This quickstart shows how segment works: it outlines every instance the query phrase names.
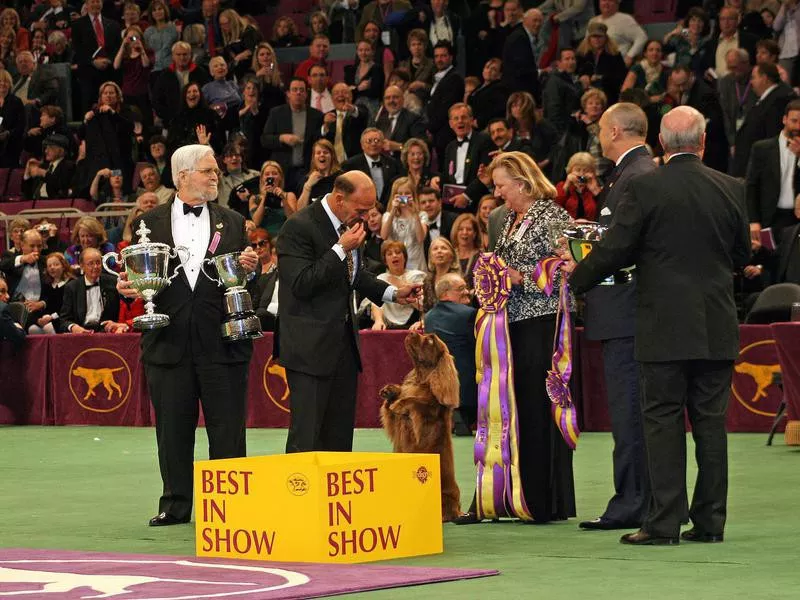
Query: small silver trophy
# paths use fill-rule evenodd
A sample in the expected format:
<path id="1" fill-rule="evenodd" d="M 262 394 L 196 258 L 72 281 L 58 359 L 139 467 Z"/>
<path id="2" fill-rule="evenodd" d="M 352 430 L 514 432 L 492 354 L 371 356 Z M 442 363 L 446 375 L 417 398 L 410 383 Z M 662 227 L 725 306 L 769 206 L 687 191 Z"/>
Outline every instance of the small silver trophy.
<path id="1" fill-rule="evenodd" d="M 222 325 L 222 336 L 225 341 L 235 341 L 262 337 L 260 322 L 254 311 L 251 297 L 245 286 L 248 279 L 248 273 L 239 262 L 240 252 L 233 252 L 205 259 L 201 266 L 202 273 L 212 281 L 226 288 L 224 299 L 226 318 Z M 212 264 L 216 267 L 217 277 L 210 276 L 205 269 L 206 264 Z"/>
<path id="2" fill-rule="evenodd" d="M 149 330 L 167 326 L 170 320 L 168 315 L 155 312 L 154 297 L 177 276 L 182 263 L 177 265 L 173 274 L 168 276 L 169 259 L 180 257 L 180 253 L 184 252 L 188 261 L 189 249 L 183 246 L 172 248 L 167 244 L 150 241 L 147 235 L 151 232 L 142 219 L 136 233 L 139 238 L 138 243 L 126 247 L 118 253 L 110 252 L 103 256 L 103 266 L 106 271 L 118 277 L 117 273 L 107 265 L 112 257 L 123 264 L 129 280 L 135 290 L 144 298 L 146 314 L 133 318 L 133 325 L 135 330 Z"/>
<path id="3" fill-rule="evenodd" d="M 564 230 L 563 234 L 567 241 L 570 253 L 575 261 L 579 262 L 586 258 L 591 252 L 596 244 L 602 239 L 608 230 L 608 228 L 597 223 L 590 222 L 571 225 Z M 633 277 L 632 272 L 636 266 L 631 266 L 618 271 L 601 282 L 600 285 L 613 285 L 629 283 Z"/>

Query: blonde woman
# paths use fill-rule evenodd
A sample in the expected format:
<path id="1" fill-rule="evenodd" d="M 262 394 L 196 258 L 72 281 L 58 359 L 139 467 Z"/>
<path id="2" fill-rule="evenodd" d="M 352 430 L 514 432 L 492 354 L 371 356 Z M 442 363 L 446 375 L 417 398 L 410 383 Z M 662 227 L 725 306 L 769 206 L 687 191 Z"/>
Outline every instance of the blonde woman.
<path id="1" fill-rule="evenodd" d="M 401 153 L 401 162 L 406 170 L 409 177 L 418 194 L 424 187 L 432 187 L 439 192 L 440 177 L 438 174 L 430 170 L 430 152 L 427 143 L 423 140 L 419 138 L 410 138 L 404 143 Z"/>
<path id="2" fill-rule="evenodd" d="M 488 232 L 488 222 L 490 213 L 497 207 L 497 200 L 491 195 L 487 195 L 482 197 L 479 201 L 476 213 L 478 219 L 481 242 L 481 250 L 485 252 L 488 247 L 488 241 L 489 237 Z"/>
<path id="3" fill-rule="evenodd" d="M 435 290 L 436 284 L 441 277 L 449 273 L 460 274 L 461 270 L 452 242 L 441 236 L 431 242 L 428 252 L 427 268 L 428 273 L 423 283 L 423 311 L 427 313 L 438 301 Z"/>
<path id="4" fill-rule="evenodd" d="M 33 335 L 50 334 L 57 334 L 54 323 L 59 318 L 59 314 L 63 301 L 64 285 L 75 277 L 64 255 L 58 252 L 53 252 L 46 257 L 46 271 L 43 278 L 45 284 L 42 288 L 40 297 L 45 303 L 46 313 L 41 315 L 28 329 L 28 333 Z"/>
<path id="5" fill-rule="evenodd" d="M 333 184 L 341 169 L 332 143 L 325 139 L 320 139 L 313 145 L 311 159 L 311 168 L 302 186 L 300 195 L 298 199 L 298 210 L 303 208 L 312 202 L 320 199 L 333 190 Z"/>
<path id="6" fill-rule="evenodd" d="M 576 73 L 585 88 L 592 86 L 603 90 L 607 96 L 609 105 L 616 103 L 618 99 L 620 89 L 627 75 L 628 69 L 625 62 L 614 41 L 609 38 L 606 24 L 591 21 L 587 28 L 587 35 L 577 48 L 577 68 Z"/>
<path id="7" fill-rule="evenodd" d="M 480 226 L 477 218 L 473 215 L 469 213 L 464 213 L 458 216 L 452 226 L 450 238 L 451 243 L 455 250 L 457 259 L 460 266 L 461 274 L 467 282 L 470 288 L 473 287 L 473 276 L 472 271 L 476 260 L 481 250 L 481 245 Z"/>
<path id="8" fill-rule="evenodd" d="M 277 235 L 283 222 L 297 211 L 297 198 L 293 192 L 288 192 L 283 189 L 285 184 L 283 171 L 279 163 L 272 161 L 265 161 L 260 171 L 260 179 L 259 194 L 251 195 L 248 200 L 250 216 L 256 227 L 261 227 L 267 230 L 273 236 Z"/>
<path id="9" fill-rule="evenodd" d="M 408 268 L 421 271 L 425 269 L 424 242 L 427 232 L 427 226 L 423 224 L 417 199 L 417 193 L 413 183 L 408 177 L 399 177 L 393 181 L 386 212 L 382 215 L 381 239 L 399 241 L 404 243 L 408 257 L 407 264 Z"/>
<path id="10" fill-rule="evenodd" d="M 261 40 L 260 32 L 244 19 L 236 10 L 229 8 L 221 12 L 219 16 L 219 25 L 223 40 L 223 55 L 237 79 L 241 79 L 249 69 L 256 47 Z"/>
<path id="11" fill-rule="evenodd" d="M 65 250 L 64 254 L 73 271 L 80 272 L 80 264 L 79 260 L 80 254 L 85 248 L 97 248 L 103 254 L 114 251 L 114 246 L 108 240 L 106 232 L 102 224 L 95 217 L 80 217 L 76 223 L 73 229 L 71 237 L 72 244 Z"/>
<path id="12" fill-rule="evenodd" d="M 0 29 L 11 29 L 14 33 L 14 47 L 17 52 L 30 49 L 30 33 L 26 28 L 21 26 L 21 21 L 18 12 L 12 8 L 4 8 L 0 14 Z"/>

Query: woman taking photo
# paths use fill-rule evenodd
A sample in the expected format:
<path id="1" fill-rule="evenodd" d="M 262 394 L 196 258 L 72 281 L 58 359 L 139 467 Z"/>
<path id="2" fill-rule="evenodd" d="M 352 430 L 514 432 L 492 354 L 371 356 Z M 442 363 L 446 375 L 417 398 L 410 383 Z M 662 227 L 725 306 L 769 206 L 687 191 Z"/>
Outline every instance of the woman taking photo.
<path id="1" fill-rule="evenodd" d="M 408 254 L 405 245 L 399 241 L 388 240 L 384 242 L 381 249 L 382 259 L 388 270 L 376 277 L 381 280 L 398 287 L 412 283 L 422 283 L 425 278 L 425 273 L 419 270 L 406 268 Z M 373 322 L 372 330 L 401 329 L 408 329 L 419 320 L 419 308 L 412 305 L 402 305 L 391 302 L 386 302 L 380 307 L 372 303 L 371 310 Z"/>
<path id="2" fill-rule="evenodd" d="M 256 227 L 261 227 L 269 232 L 273 236 L 277 235 L 283 223 L 297 211 L 297 199 L 294 193 L 284 191 L 284 175 L 282 169 L 276 161 L 266 161 L 262 166 L 260 173 L 260 179 L 259 194 L 250 196 L 248 202 L 251 218 Z"/>
<path id="3" fill-rule="evenodd" d="M 45 313 L 37 319 L 36 324 L 31 325 L 28 330 L 30 335 L 51 334 L 57 334 L 54 322 L 58 319 L 63 300 L 64 285 L 75 277 L 64 255 L 58 252 L 48 254 L 46 261 L 46 273 L 44 277 L 44 285 L 41 292 L 41 298 L 45 303 Z"/>
<path id="4" fill-rule="evenodd" d="M 424 187 L 431 187 L 438 191 L 439 190 L 440 178 L 438 174 L 430 171 L 430 152 L 427 145 L 422 139 L 416 138 L 410 138 L 405 143 L 401 152 L 401 162 L 407 173 L 412 185 L 418 194 Z"/>
<path id="5" fill-rule="evenodd" d="M 399 177 L 393 181 L 388 208 L 382 217 L 381 238 L 385 240 L 402 241 L 405 247 L 408 268 L 421 271 L 425 269 L 424 242 L 427 232 L 427 227 L 422 223 L 415 189 L 410 179 L 406 177 Z"/>
<path id="6" fill-rule="evenodd" d="M 674 29 L 667 33 L 663 39 L 663 50 L 665 54 L 675 53 L 674 66 L 686 66 L 691 67 L 693 59 L 702 45 L 708 32 L 708 14 L 701 8 L 696 6 L 690 8 L 686 16 Z"/>
<path id="7" fill-rule="evenodd" d="M 567 211 L 573 219 L 584 219 L 590 221 L 596 221 L 598 216 L 597 198 L 602 188 L 597 179 L 596 168 L 596 162 L 593 156 L 587 152 L 578 152 L 571 157 L 567 166 L 567 175 L 565 180 L 560 182 L 556 186 L 557 192 L 555 202 Z"/>
<path id="8" fill-rule="evenodd" d="M 249 69 L 257 45 L 261 40 L 261 33 L 243 18 L 236 10 L 229 8 L 221 12 L 219 16 L 219 24 L 224 46 L 223 55 L 238 82 Z"/>
<path id="9" fill-rule="evenodd" d="M 118 72 L 122 71 L 122 82 L 121 87 L 124 101 L 128 106 L 138 108 L 141 115 L 141 121 L 145 131 L 149 132 L 152 127 L 152 110 L 149 95 L 149 84 L 153 62 L 153 53 L 144 46 L 142 41 L 143 37 L 142 31 L 136 24 L 129 27 L 126 31 L 119 49 L 113 61 L 113 68 Z"/>
<path id="10" fill-rule="evenodd" d="M 325 139 L 321 139 L 314 143 L 312 150 L 310 171 L 302 185 L 296 208 L 299 210 L 311 203 L 317 201 L 333 190 L 333 184 L 341 169 L 332 143 Z"/>
<path id="11" fill-rule="evenodd" d="M 428 273 L 423 283 L 423 311 L 426 312 L 435 306 L 438 300 L 435 290 L 436 284 L 442 276 L 452 272 L 460 275 L 461 269 L 454 249 L 451 243 L 445 238 L 441 236 L 431 242 L 428 252 Z"/>
<path id="12" fill-rule="evenodd" d="M 454 248 L 460 267 L 461 274 L 471 289 L 474 285 L 473 268 L 481 249 L 481 242 L 478 219 L 470 213 L 464 213 L 458 216 L 452 226 L 450 237 L 451 244 Z"/>
<path id="13" fill-rule="evenodd" d="M 286 102 L 284 86 L 281 77 L 278 61 L 272 46 L 266 42 L 262 42 L 257 45 L 251 64 L 250 69 L 255 76 L 260 88 L 260 109 L 267 113 L 273 108 Z"/>

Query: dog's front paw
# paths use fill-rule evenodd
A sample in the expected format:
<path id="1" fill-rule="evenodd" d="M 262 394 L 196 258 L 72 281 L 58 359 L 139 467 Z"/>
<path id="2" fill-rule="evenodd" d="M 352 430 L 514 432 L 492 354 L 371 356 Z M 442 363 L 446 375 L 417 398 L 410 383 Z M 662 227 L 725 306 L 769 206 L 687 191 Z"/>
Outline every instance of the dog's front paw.
<path id="1" fill-rule="evenodd" d="M 387 403 L 387 405 L 391 405 L 400 395 L 400 387 L 395 384 L 390 384 L 385 386 L 380 390 L 379 395 L 381 399 Z"/>

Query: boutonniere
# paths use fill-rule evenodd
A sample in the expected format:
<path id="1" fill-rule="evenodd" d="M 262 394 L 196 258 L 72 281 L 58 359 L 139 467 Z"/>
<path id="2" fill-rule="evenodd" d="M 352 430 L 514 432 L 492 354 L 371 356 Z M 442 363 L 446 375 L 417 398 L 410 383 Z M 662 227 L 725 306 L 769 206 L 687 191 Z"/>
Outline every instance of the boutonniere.
<path id="1" fill-rule="evenodd" d="M 223 229 L 224 225 L 225 224 L 221 223 L 222 222 L 216 224 L 216 228 L 219 230 Z"/>
<path id="2" fill-rule="evenodd" d="M 221 233 L 218 231 L 216 231 L 213 236 L 208 250 L 211 254 L 214 254 L 221 240 Z"/>

